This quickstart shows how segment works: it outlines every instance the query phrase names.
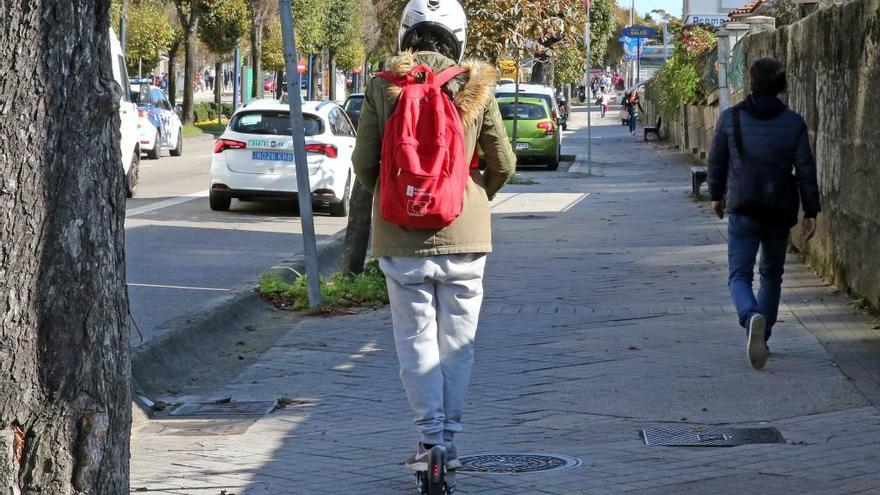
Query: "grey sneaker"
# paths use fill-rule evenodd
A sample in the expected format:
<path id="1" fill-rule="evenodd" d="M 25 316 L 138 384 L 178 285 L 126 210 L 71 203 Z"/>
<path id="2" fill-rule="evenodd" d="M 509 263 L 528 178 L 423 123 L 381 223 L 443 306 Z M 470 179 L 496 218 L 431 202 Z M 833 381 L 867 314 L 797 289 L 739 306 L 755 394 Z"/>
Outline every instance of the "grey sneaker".
<path id="1" fill-rule="evenodd" d="M 430 453 L 430 450 L 425 448 L 424 444 L 420 443 L 417 452 L 408 458 L 405 463 L 405 467 L 410 470 L 417 472 L 426 472 L 428 469 L 428 465 Z"/>
<path id="2" fill-rule="evenodd" d="M 763 315 L 754 314 L 749 321 L 747 350 L 748 356 L 752 366 L 755 369 L 762 369 L 765 365 L 767 360 L 768 350 L 765 337 L 766 325 L 766 320 Z"/>

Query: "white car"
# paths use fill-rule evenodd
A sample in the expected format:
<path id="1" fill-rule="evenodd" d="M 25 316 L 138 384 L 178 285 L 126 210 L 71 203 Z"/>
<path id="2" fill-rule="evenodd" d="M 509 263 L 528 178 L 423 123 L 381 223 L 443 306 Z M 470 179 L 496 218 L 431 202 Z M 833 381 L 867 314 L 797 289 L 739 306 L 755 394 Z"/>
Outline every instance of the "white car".
<path id="1" fill-rule="evenodd" d="M 151 84 L 149 79 L 132 79 L 130 88 L 132 96 L 137 104 L 139 119 L 148 121 L 153 127 L 142 125 L 140 129 L 141 133 L 141 149 L 152 159 L 158 159 L 161 155 L 162 150 L 169 150 L 171 155 L 178 157 L 183 155 L 183 146 L 182 125 L 180 119 L 169 102 L 163 90 Z M 145 137 L 144 133 L 153 133 Z"/>
<path id="2" fill-rule="evenodd" d="M 211 210 L 224 211 L 229 209 L 233 198 L 241 200 L 270 199 L 297 199 L 298 191 L 289 118 L 289 106 L 276 100 L 257 100 L 236 112 L 224 132 L 216 142 L 211 164 L 209 197 Z M 347 217 L 351 193 L 355 180 L 351 158 L 355 143 L 355 130 L 342 108 L 334 102 L 304 102 L 303 113 L 311 198 L 315 204 L 328 204 L 331 216 Z"/>
<path id="3" fill-rule="evenodd" d="M 136 105 L 132 102 L 131 95 L 126 89 L 128 85 L 128 76 L 123 51 L 114 31 L 110 29 L 111 63 L 114 78 L 122 90 L 119 109 L 121 129 L 121 135 L 120 145 L 122 165 L 125 176 L 124 186 L 127 197 L 133 197 L 137 189 L 140 157 L 140 151 L 137 126 L 138 116 Z"/>
<path id="4" fill-rule="evenodd" d="M 137 126 L 140 148 L 150 156 L 158 156 L 160 152 L 161 148 L 156 138 L 158 131 L 157 127 L 150 121 L 148 113 L 144 110 L 138 108 L 138 121 Z"/>

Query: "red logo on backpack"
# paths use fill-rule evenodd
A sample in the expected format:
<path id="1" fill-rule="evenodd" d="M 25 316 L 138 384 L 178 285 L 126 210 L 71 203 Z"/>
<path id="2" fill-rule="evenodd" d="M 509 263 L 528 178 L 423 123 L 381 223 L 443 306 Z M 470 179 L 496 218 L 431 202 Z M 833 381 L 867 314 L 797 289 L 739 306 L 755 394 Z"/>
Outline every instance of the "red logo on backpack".
<path id="1" fill-rule="evenodd" d="M 464 132 L 458 112 L 450 98 L 441 90 L 442 86 L 466 70 L 453 66 L 435 75 L 428 66 L 417 66 L 404 76 L 397 76 L 389 72 L 381 72 L 379 76 L 402 88 L 396 108 L 387 121 L 382 144 L 380 176 L 380 206 L 383 219 L 398 225 L 415 228 L 441 228 L 450 224 L 461 214 L 463 197 L 471 167 L 466 157 Z M 416 81 L 416 74 L 425 74 L 424 83 Z"/>

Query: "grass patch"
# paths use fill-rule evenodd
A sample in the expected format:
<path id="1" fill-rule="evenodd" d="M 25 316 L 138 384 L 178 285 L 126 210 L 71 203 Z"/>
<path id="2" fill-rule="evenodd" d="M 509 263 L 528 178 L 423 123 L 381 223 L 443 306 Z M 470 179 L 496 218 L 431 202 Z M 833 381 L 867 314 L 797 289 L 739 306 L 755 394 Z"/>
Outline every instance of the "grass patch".
<path id="1" fill-rule="evenodd" d="M 321 280 L 322 306 L 310 311 L 308 297 L 308 276 L 301 276 L 292 284 L 281 279 L 277 274 L 267 273 L 261 279 L 259 289 L 260 295 L 278 307 L 295 311 L 308 311 L 313 314 L 333 314 L 342 313 L 351 308 L 377 308 L 388 304 L 388 292 L 385 278 L 379 267 L 378 260 L 374 259 L 367 263 L 363 272 L 358 275 L 338 273 Z"/>
<path id="2" fill-rule="evenodd" d="M 535 185 L 540 183 L 530 178 L 520 176 L 519 174 L 516 174 L 508 180 L 507 185 Z"/>
<path id="3" fill-rule="evenodd" d="M 217 119 L 202 122 L 198 122 L 192 125 L 187 125 L 183 126 L 183 137 L 192 137 L 207 134 L 215 136 L 218 136 L 224 132 L 228 123 L 228 119 L 223 119 L 218 125 Z"/>

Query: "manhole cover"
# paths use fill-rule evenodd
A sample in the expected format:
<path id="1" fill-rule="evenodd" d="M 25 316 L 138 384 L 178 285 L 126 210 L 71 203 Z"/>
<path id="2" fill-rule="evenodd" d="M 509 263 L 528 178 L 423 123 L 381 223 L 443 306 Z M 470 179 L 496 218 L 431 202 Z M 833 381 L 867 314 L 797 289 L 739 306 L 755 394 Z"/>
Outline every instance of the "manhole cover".
<path id="1" fill-rule="evenodd" d="M 215 402 L 184 404 L 169 414 L 173 416 L 200 417 L 233 416 L 263 416 L 269 413 L 275 407 L 276 401 L 246 401 L 238 402 L 230 401 L 228 402 Z"/>
<path id="2" fill-rule="evenodd" d="M 749 428 L 715 427 L 703 429 L 665 427 L 661 428 L 646 428 L 641 431 L 640 435 L 648 446 L 688 446 L 727 447 L 751 444 L 786 443 L 784 438 L 777 428 Z"/>
<path id="3" fill-rule="evenodd" d="M 460 472 L 506 474 L 513 474 L 571 469 L 581 465 L 581 460 L 572 457 L 556 454 L 528 453 L 486 453 L 481 454 L 462 456 L 458 459 L 463 463 Z"/>

